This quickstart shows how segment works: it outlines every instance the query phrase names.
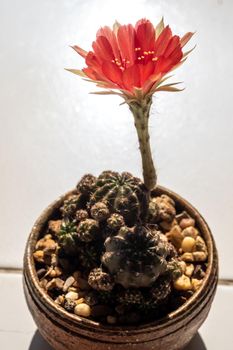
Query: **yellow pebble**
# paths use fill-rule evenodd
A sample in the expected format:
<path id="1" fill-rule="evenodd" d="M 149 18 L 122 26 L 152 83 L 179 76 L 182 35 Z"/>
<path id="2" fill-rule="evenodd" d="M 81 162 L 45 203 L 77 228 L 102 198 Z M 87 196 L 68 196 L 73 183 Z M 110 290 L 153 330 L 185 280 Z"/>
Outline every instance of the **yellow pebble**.
<path id="1" fill-rule="evenodd" d="M 199 251 L 195 252 L 194 251 L 193 256 L 195 261 L 202 262 L 206 261 L 207 257 L 207 253 Z"/>
<path id="2" fill-rule="evenodd" d="M 190 237 L 185 237 L 182 242 L 181 247 L 184 253 L 188 252 L 189 253 L 193 251 L 195 246 L 196 241 L 195 240 L 194 238 Z"/>
<path id="3" fill-rule="evenodd" d="M 185 274 L 186 276 L 191 277 L 194 271 L 194 265 L 192 264 L 188 264 L 186 267 Z"/>
<path id="4" fill-rule="evenodd" d="M 34 259 L 38 262 L 43 263 L 44 261 L 44 252 L 41 250 L 39 250 L 33 253 L 33 255 Z"/>
<path id="5" fill-rule="evenodd" d="M 84 303 L 85 299 L 83 298 L 78 298 L 80 299 L 76 300 L 76 304 L 78 304 L 76 305 Z"/>
<path id="6" fill-rule="evenodd" d="M 79 316 L 88 317 L 91 315 L 91 310 L 90 306 L 84 303 L 83 303 L 76 305 L 76 306 L 74 310 L 74 313 Z"/>
<path id="7" fill-rule="evenodd" d="M 194 290 L 196 291 L 201 287 L 203 280 L 194 279 L 193 277 L 192 281 L 192 285 Z"/>
<path id="8" fill-rule="evenodd" d="M 183 274 L 181 277 L 180 277 L 175 281 L 174 282 L 174 288 L 177 290 L 183 291 L 190 290 L 192 289 L 192 285 L 189 277 L 188 277 Z"/>
<path id="9" fill-rule="evenodd" d="M 193 262 L 194 260 L 193 253 L 189 253 L 187 252 L 183 254 L 182 253 L 181 259 L 186 262 Z"/>

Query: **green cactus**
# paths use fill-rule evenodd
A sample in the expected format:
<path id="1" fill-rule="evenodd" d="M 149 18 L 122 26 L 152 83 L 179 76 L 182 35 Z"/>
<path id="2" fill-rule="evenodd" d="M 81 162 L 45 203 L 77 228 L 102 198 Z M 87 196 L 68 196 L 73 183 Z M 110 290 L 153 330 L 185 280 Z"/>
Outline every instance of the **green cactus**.
<path id="1" fill-rule="evenodd" d="M 62 222 L 60 230 L 58 234 L 58 240 L 60 247 L 64 249 L 65 253 L 72 256 L 76 254 L 77 252 L 77 228 L 75 222 L 74 222 L 67 220 L 62 221 Z"/>
<path id="2" fill-rule="evenodd" d="M 147 287 L 151 286 L 158 277 L 166 271 L 167 265 L 166 259 L 168 255 L 167 243 L 159 232 L 142 226 L 136 226 L 132 228 L 125 227 L 121 228 L 116 236 L 108 237 L 105 242 L 105 247 L 106 251 L 103 255 L 101 261 L 108 270 L 115 278 L 116 283 L 120 284 L 125 288 L 131 288 Z"/>
<path id="3" fill-rule="evenodd" d="M 83 243 L 78 245 L 78 255 L 79 263 L 85 270 L 89 271 L 94 268 L 100 266 L 101 248 L 100 246 L 96 241 L 94 245 L 92 241 L 91 243 Z"/>
<path id="4" fill-rule="evenodd" d="M 144 185 L 141 180 L 133 176 L 129 173 L 125 172 L 121 174 L 116 172 L 108 171 L 104 171 L 97 179 L 93 190 L 90 196 L 89 206 L 91 210 L 94 205 L 99 202 L 106 204 L 111 214 L 112 213 L 117 213 L 123 216 L 125 221 L 127 225 L 131 226 L 136 223 L 139 218 L 143 216 L 145 210 L 146 204 L 146 198 L 147 193 Z"/>

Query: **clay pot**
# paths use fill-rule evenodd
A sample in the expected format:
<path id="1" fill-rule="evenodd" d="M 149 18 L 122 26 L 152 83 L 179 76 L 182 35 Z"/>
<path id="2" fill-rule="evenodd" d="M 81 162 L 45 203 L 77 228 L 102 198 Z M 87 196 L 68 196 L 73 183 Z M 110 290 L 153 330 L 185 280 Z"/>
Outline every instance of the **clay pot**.
<path id="1" fill-rule="evenodd" d="M 26 247 L 24 261 L 24 289 L 27 302 L 29 308 L 41 334 L 55 350 L 75 350 L 79 349 L 86 350 L 156 350 L 163 349 L 176 350 L 184 348 L 193 337 L 207 316 L 215 294 L 218 277 L 218 260 L 217 253 L 213 237 L 208 226 L 198 211 L 194 208 L 186 201 L 176 194 L 165 188 L 159 186 L 156 190 L 156 195 L 166 194 L 170 196 L 175 200 L 177 208 L 185 210 L 194 218 L 199 229 L 206 242 L 208 250 L 208 266 L 206 275 L 203 283 L 199 290 L 182 306 L 164 318 L 158 321 L 142 325 L 135 328 L 126 326 L 120 327 L 103 325 L 67 312 L 53 301 L 41 287 L 40 287 L 36 272 L 33 258 L 33 254 L 37 240 L 43 234 L 43 230 L 49 219 L 53 219 L 57 211 L 67 194 L 61 197 L 47 208 L 42 214 L 36 222 L 29 237 Z"/>

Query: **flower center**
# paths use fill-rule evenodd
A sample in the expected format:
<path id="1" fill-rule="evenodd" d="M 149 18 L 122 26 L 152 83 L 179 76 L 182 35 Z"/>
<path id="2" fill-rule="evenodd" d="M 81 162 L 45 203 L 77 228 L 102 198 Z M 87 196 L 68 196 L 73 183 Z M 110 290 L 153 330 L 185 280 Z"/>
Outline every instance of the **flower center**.
<path id="1" fill-rule="evenodd" d="M 158 60 L 158 56 L 155 56 L 155 52 L 152 50 L 151 52 L 150 50 L 141 52 L 143 50 L 139 47 L 136 47 L 135 49 L 136 55 L 135 62 L 132 63 L 136 63 L 145 64 L 150 60 L 154 62 Z M 113 58 L 111 62 L 117 65 L 120 70 L 124 71 L 131 63 L 127 58 L 117 59 L 119 58 Z"/>

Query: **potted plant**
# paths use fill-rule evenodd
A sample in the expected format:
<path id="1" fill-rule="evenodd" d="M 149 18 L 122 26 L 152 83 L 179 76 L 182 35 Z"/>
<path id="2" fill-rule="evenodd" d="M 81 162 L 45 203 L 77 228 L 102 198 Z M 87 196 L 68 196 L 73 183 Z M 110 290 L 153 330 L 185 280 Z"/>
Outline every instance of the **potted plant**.
<path id="1" fill-rule="evenodd" d="M 191 339 L 207 316 L 215 293 L 218 275 L 218 260 L 214 241 L 207 224 L 195 208 L 178 195 L 163 187 L 157 185 L 157 177 L 151 153 L 148 124 L 153 94 L 158 91 L 180 91 L 174 83 L 164 83 L 170 77 L 166 75 L 182 64 L 190 51 L 184 54 L 183 49 L 194 33 L 187 33 L 181 38 L 172 34 L 171 29 L 161 21 L 155 28 L 149 20 L 141 19 L 134 26 L 115 23 L 112 29 L 105 27 L 100 29 L 89 53 L 77 46 L 72 47 L 78 54 L 85 58 L 86 66 L 83 70 L 70 69 L 68 70 L 105 89 L 97 94 L 115 94 L 121 96 L 133 114 L 142 159 L 143 181 L 126 172 L 103 171 L 98 177 L 91 174 L 84 175 L 75 188 L 55 201 L 46 209 L 35 223 L 26 246 L 24 262 L 24 289 L 29 308 L 42 335 L 57 350 L 91 349 L 105 350 L 116 349 L 182 349 Z"/>

